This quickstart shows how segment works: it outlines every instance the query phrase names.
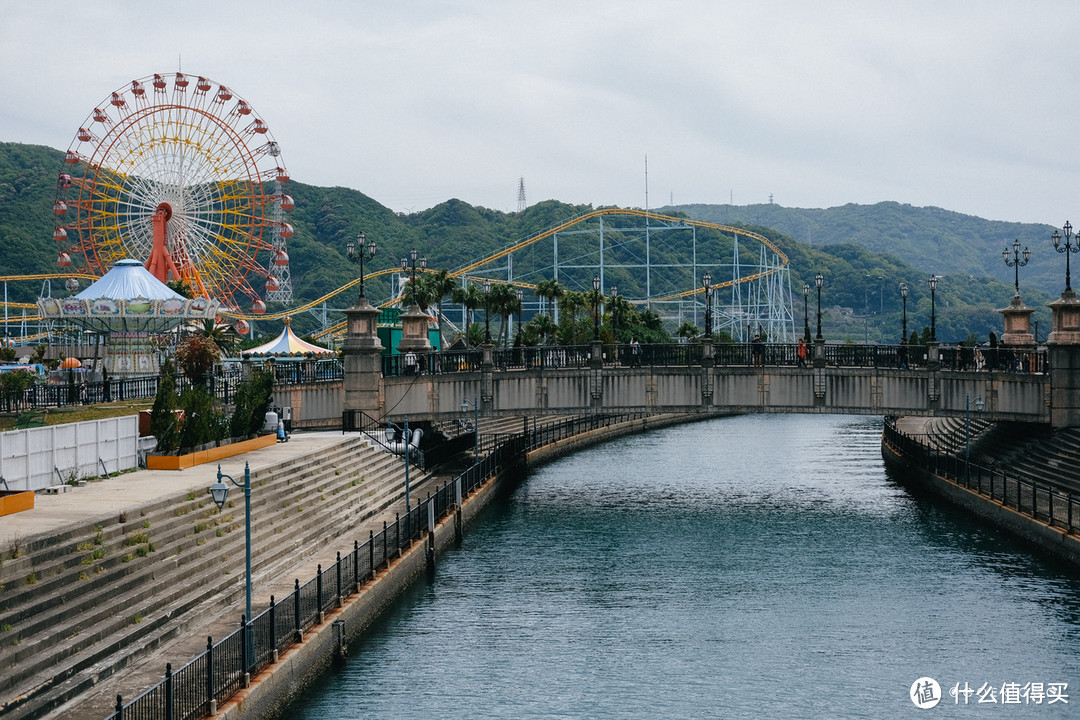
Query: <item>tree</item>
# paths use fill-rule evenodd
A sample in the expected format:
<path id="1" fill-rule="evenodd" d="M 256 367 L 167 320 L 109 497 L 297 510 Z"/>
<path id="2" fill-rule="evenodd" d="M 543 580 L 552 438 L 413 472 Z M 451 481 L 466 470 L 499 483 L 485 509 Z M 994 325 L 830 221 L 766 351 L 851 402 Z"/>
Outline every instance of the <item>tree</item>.
<path id="1" fill-rule="evenodd" d="M 676 332 L 677 336 L 680 337 L 689 339 L 697 337 L 700 332 L 698 327 L 690 321 L 684 321 L 679 327 Z"/>
<path id="2" fill-rule="evenodd" d="M 537 342 L 544 342 L 549 341 L 555 337 L 558 330 L 558 326 L 549 314 L 542 313 L 533 316 L 525 325 L 525 330 L 527 337 L 536 337 Z"/>
<path id="3" fill-rule="evenodd" d="M 537 283 L 535 294 L 543 300 L 545 304 L 545 308 L 552 317 L 554 317 L 555 302 L 562 297 L 565 291 L 555 278 L 543 280 Z"/>
<path id="4" fill-rule="evenodd" d="M 235 437 L 245 437 L 259 432 L 272 402 L 273 378 L 272 373 L 259 369 L 252 371 L 251 378 L 237 387 L 235 398 L 235 410 L 230 422 L 230 436 Z"/>
<path id="5" fill-rule="evenodd" d="M 201 383 L 219 359 L 222 351 L 215 341 L 201 334 L 191 334 L 181 341 L 175 353 L 175 357 L 185 375 L 194 382 Z"/>
<path id="6" fill-rule="evenodd" d="M 191 328 L 195 334 L 212 341 L 217 347 L 219 351 L 219 356 L 231 354 L 238 346 L 241 339 L 233 326 L 223 323 L 218 323 L 211 319 L 205 319 L 200 323 L 194 324 Z"/>
<path id="7" fill-rule="evenodd" d="M 151 411 L 150 424 L 150 432 L 157 440 L 158 451 L 169 452 L 176 449 L 179 445 L 179 423 L 176 413 L 178 397 L 176 393 L 174 368 L 171 360 L 167 359 L 162 367 L 156 397 Z"/>
<path id="8" fill-rule="evenodd" d="M 455 287 L 452 291 L 451 297 L 452 301 L 465 307 L 466 311 L 466 318 L 464 330 L 467 342 L 471 344 L 480 344 L 470 342 L 470 327 L 473 311 L 483 307 L 485 299 L 482 291 L 474 284 Z M 479 342 L 483 341 L 482 335 Z"/>
<path id="9" fill-rule="evenodd" d="M 509 326 L 508 321 L 510 315 L 520 312 L 521 304 L 514 287 L 507 283 L 499 283 L 491 287 L 489 298 L 489 308 L 501 317 L 500 334 L 502 346 L 508 345 Z"/>
<path id="10" fill-rule="evenodd" d="M 454 279 L 450 277 L 447 269 L 441 269 L 432 273 L 426 273 L 423 277 L 425 281 L 424 284 L 430 297 L 435 303 L 437 307 L 437 317 L 438 339 L 439 349 L 443 348 L 442 314 L 443 299 L 454 292 L 457 287 Z"/>
<path id="11" fill-rule="evenodd" d="M 183 297 L 190 299 L 194 298 L 194 295 L 187 281 L 180 279 L 166 282 L 167 287 Z"/>

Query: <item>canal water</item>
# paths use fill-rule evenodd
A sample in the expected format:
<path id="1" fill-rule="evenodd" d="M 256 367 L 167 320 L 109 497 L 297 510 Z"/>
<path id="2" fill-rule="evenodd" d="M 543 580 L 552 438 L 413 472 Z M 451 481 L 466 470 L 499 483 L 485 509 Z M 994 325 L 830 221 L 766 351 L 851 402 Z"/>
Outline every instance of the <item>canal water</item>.
<path id="1" fill-rule="evenodd" d="M 744 416 L 668 428 L 595 447 L 538 469 L 467 532 L 463 547 L 440 556 L 435 581 L 418 583 L 373 630 L 352 647 L 346 663 L 327 673 L 285 716 L 317 720 L 364 718 L 715 718 L 1080 717 L 1080 574 L 893 480 L 884 469 L 880 452 L 881 420 L 832 416 Z"/>

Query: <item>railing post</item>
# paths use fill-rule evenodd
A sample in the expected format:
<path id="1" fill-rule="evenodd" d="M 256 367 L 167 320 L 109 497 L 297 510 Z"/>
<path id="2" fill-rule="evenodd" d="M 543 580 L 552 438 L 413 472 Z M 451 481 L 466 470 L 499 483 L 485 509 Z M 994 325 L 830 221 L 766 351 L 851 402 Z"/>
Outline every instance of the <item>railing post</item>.
<path id="1" fill-rule="evenodd" d="M 383 552 L 384 564 L 386 568 L 389 568 L 389 558 L 387 550 L 387 528 L 388 530 L 387 523 L 384 519 L 383 526 L 382 536 L 383 540 Z"/>
<path id="2" fill-rule="evenodd" d="M 273 662 L 277 663 L 278 657 L 278 638 L 276 624 L 276 609 L 275 598 L 272 594 L 270 597 L 269 609 L 270 643 L 273 654 Z"/>
<path id="3" fill-rule="evenodd" d="M 244 688 L 248 687 L 249 681 L 250 658 L 249 657 L 248 628 L 248 621 L 246 615 L 242 615 L 241 625 L 242 639 L 241 669 L 244 676 Z"/>
<path id="4" fill-rule="evenodd" d="M 401 526 L 400 517 L 400 513 L 395 513 L 395 519 L 396 553 L 397 557 L 401 557 L 401 534 L 400 530 Z"/>
<path id="5" fill-rule="evenodd" d="M 294 620 L 295 642 L 302 642 L 303 637 L 301 627 L 301 604 L 299 579 L 296 578 L 294 588 Z"/>
<path id="6" fill-rule="evenodd" d="M 206 653 L 207 661 L 207 671 L 206 684 L 208 703 L 209 703 L 208 714 L 212 716 L 216 714 L 217 710 L 217 703 L 214 682 L 214 657 L 212 636 L 207 636 L 207 649 Z"/>
<path id="7" fill-rule="evenodd" d="M 317 608 L 320 624 L 323 620 L 323 574 L 321 564 L 318 564 L 317 569 L 316 583 L 317 591 Z"/>
<path id="8" fill-rule="evenodd" d="M 374 555 L 374 549 L 373 530 L 369 530 L 369 539 L 368 543 L 369 551 L 369 565 L 370 579 L 374 580 L 376 572 L 375 570 Z"/>
<path id="9" fill-rule="evenodd" d="M 342 606 L 342 581 L 341 558 L 341 554 L 339 550 L 336 555 L 336 582 L 337 598 L 336 603 L 339 608 Z"/>
<path id="10" fill-rule="evenodd" d="M 167 663 L 166 667 L 165 684 L 165 720 L 173 720 L 174 716 L 174 698 L 173 677 L 171 663 Z"/>
<path id="11" fill-rule="evenodd" d="M 359 592 L 360 588 L 359 559 L 359 546 L 358 541 L 354 540 L 353 561 L 354 585 L 354 592 Z"/>
<path id="12" fill-rule="evenodd" d="M 124 710 L 122 698 L 121 694 L 117 694 L 116 699 L 115 711 L 116 715 L 116 720 L 123 720 L 124 714 Z"/>

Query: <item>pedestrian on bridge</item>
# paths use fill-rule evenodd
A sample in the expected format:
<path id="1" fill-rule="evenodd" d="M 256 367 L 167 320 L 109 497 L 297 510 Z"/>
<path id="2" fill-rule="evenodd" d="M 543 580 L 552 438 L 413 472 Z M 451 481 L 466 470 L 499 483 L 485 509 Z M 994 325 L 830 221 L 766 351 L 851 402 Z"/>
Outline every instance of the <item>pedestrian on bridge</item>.
<path id="1" fill-rule="evenodd" d="M 800 338 L 797 347 L 798 367 L 806 367 L 807 350 L 807 346 L 804 338 Z"/>

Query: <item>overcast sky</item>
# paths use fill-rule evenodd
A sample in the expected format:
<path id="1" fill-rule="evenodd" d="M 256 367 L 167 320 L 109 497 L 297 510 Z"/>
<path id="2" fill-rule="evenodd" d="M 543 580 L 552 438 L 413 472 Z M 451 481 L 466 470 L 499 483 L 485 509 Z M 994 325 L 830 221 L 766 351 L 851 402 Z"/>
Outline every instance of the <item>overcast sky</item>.
<path id="1" fill-rule="evenodd" d="M 791 207 L 822 207 L 889 200 L 939 207 L 992 219 L 1050 223 L 1080 220 L 1076 177 L 1080 142 L 1080 4 L 1073 0 L 887 2 L 515 0 L 343 2 L 316 0 L 233 2 L 228 0 L 39 2 L 0 0 L 0 140 L 67 148 L 88 112 L 133 79 L 181 69 L 228 86 L 251 103 L 271 128 L 294 180 L 355 188 L 396 211 L 417 211 L 451 198 L 508 212 L 516 209 L 519 176 L 524 178 L 528 204 L 547 199 L 595 205 L 646 206 L 645 157 L 648 161 L 648 207 L 690 203 L 776 203 Z"/>

